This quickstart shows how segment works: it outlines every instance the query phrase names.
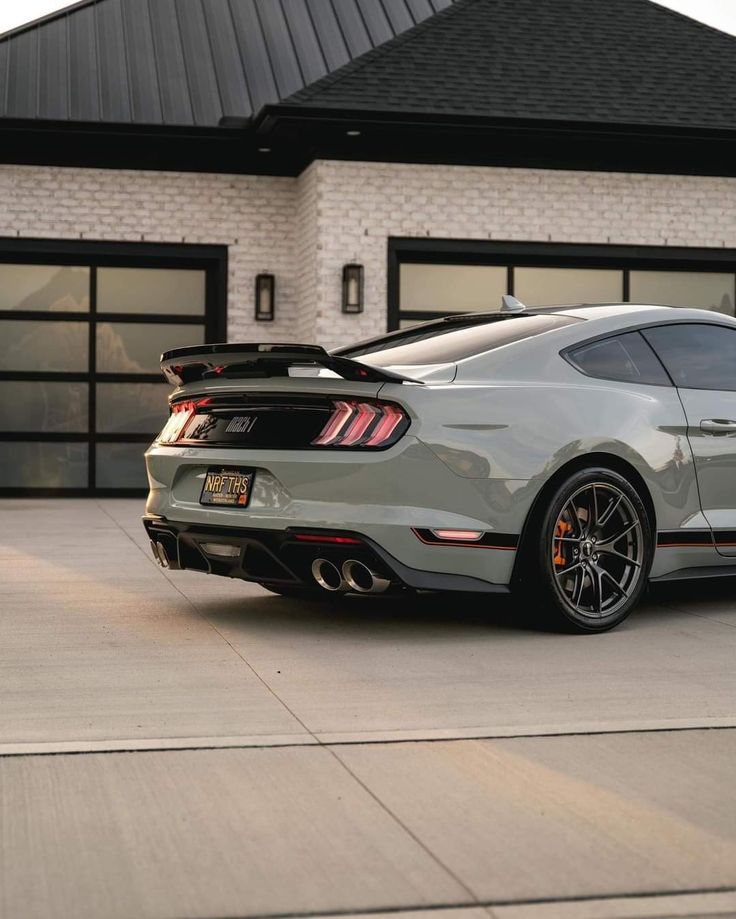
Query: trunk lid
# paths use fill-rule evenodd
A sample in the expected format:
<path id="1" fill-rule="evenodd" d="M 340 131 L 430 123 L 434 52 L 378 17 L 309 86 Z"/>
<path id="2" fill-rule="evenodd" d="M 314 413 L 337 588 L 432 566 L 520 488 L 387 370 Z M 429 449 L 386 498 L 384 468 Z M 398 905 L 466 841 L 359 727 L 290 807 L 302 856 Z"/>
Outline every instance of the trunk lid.
<path id="1" fill-rule="evenodd" d="M 344 448 L 381 449 L 396 441 L 406 430 L 410 420 L 400 405 L 377 398 L 381 389 L 389 382 L 400 392 L 405 386 L 421 389 L 422 383 L 397 372 L 330 355 L 318 346 L 233 344 L 202 346 L 165 352 L 161 365 L 166 379 L 177 387 L 171 396 L 172 414 L 158 439 L 162 444 L 242 446 L 259 449 L 318 449 L 337 446 Z"/>

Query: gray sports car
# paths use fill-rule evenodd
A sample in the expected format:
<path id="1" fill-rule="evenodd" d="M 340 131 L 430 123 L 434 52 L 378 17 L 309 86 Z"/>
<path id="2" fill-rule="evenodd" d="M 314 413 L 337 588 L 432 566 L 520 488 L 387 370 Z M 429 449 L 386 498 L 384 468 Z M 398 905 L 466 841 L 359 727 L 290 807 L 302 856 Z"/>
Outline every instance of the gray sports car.
<path id="1" fill-rule="evenodd" d="M 173 386 L 169 421 L 146 455 L 150 489 L 144 521 L 156 558 L 164 565 L 255 581 L 278 594 L 331 596 L 405 591 L 526 592 L 527 603 L 567 629 L 597 633 L 621 623 L 638 601 L 648 581 L 736 574 L 736 320 L 717 313 L 624 303 L 529 309 L 507 296 L 500 312 L 455 316 L 411 327 L 329 353 L 316 345 L 222 344 L 177 349 L 162 355 L 162 371 Z"/>

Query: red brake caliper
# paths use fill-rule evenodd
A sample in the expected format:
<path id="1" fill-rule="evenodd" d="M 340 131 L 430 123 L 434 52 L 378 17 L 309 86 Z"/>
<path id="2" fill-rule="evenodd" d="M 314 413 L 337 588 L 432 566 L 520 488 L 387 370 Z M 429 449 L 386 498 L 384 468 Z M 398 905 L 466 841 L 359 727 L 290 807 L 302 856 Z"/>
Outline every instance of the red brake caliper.
<path id="1" fill-rule="evenodd" d="M 554 564 L 559 567 L 563 567 L 568 563 L 563 552 L 563 546 L 562 539 L 568 532 L 572 530 L 572 525 L 564 520 L 559 520 L 555 531 Z"/>

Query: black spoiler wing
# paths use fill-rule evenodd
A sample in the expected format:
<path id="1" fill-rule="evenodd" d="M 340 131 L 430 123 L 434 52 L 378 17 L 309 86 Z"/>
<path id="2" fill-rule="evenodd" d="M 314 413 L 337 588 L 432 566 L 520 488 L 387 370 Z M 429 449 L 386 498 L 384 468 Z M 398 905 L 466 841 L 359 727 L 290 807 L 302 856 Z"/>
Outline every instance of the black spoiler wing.
<path id="1" fill-rule="evenodd" d="M 329 354 L 325 349 L 317 345 L 280 343 L 224 343 L 186 347 L 164 352 L 161 356 L 161 369 L 167 381 L 176 386 L 196 381 L 217 378 L 229 379 L 288 376 L 289 366 L 313 366 L 327 368 L 349 381 L 384 383 L 418 383 L 422 382 L 387 370 L 373 367 L 351 359 Z"/>

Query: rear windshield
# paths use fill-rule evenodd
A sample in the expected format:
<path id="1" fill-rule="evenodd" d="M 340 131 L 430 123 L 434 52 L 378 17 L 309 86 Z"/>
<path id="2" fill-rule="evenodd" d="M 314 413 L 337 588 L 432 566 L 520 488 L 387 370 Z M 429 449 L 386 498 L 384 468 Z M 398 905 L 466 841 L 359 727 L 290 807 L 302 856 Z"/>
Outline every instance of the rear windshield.
<path id="1" fill-rule="evenodd" d="M 418 365 L 453 362 L 584 320 L 558 314 L 526 314 L 500 315 L 434 321 L 388 334 L 357 345 L 337 350 L 336 354 L 350 358 L 369 357 L 368 363 L 377 367 L 395 365 Z"/>

